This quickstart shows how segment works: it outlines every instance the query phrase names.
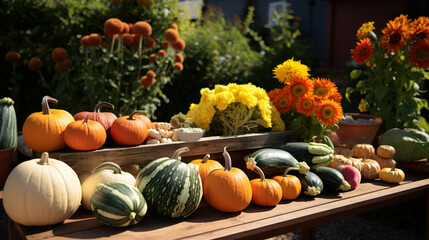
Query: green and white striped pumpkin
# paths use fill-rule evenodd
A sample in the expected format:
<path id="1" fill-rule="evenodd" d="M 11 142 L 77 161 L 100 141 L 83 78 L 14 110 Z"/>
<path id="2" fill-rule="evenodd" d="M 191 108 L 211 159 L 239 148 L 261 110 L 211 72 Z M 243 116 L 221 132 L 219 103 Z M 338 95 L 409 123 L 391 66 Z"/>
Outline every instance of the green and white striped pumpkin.
<path id="1" fill-rule="evenodd" d="M 0 149 L 15 148 L 17 147 L 18 132 L 17 129 L 17 123 L 15 110 L 13 106 L 14 102 L 11 98 L 5 97 L 0 100 Z"/>
<path id="2" fill-rule="evenodd" d="M 172 158 L 165 157 L 152 161 L 141 170 L 137 177 L 136 184 L 137 188 L 142 192 L 146 199 L 150 210 L 162 216 L 174 218 L 182 217 L 186 217 L 192 214 L 198 207 L 201 201 L 203 193 L 202 184 L 198 171 L 198 165 L 180 162 L 180 154 L 185 151 L 189 151 L 188 146 L 175 151 Z"/>
<path id="3" fill-rule="evenodd" d="M 96 191 L 92 196 L 90 201 L 92 211 L 99 221 L 107 225 L 117 227 L 123 227 L 137 224 L 144 216 L 147 211 L 147 205 L 143 196 L 139 190 L 133 186 L 122 183 L 115 183 L 103 184 L 101 183 L 96 186 Z"/>

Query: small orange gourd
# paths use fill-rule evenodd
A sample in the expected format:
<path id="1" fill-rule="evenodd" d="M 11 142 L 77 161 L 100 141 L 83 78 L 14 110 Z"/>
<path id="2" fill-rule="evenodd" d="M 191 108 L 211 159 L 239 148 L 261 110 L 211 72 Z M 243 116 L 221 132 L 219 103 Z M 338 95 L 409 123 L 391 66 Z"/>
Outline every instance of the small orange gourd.
<path id="1" fill-rule="evenodd" d="M 384 158 L 377 156 L 376 155 L 374 160 L 376 160 L 379 164 L 381 169 L 386 168 L 386 167 L 391 168 L 395 165 L 396 165 L 396 161 L 394 159 L 390 158 Z"/>
<path id="2" fill-rule="evenodd" d="M 48 152 L 60 150 L 66 147 L 64 136 L 64 131 L 69 123 L 73 122 L 74 120 L 73 116 L 67 111 L 59 109 L 49 109 L 49 102 L 55 103 L 59 102 L 56 99 L 46 95 L 42 100 L 42 111 L 33 113 L 27 117 L 24 123 L 22 131 L 23 137 L 27 145 L 36 152 Z"/>
<path id="3" fill-rule="evenodd" d="M 362 158 L 366 157 L 367 158 L 371 158 L 375 155 L 375 151 L 374 147 L 370 144 L 355 144 L 352 149 L 353 153 L 353 157 Z"/>
<path id="4" fill-rule="evenodd" d="M 199 159 L 193 160 L 189 163 L 195 164 L 199 166 L 198 171 L 199 169 L 199 174 L 201 178 L 202 184 L 204 184 L 204 181 L 209 174 L 214 170 L 218 169 L 222 169 L 223 167 L 219 162 L 214 160 L 210 160 L 210 155 L 208 154 L 206 154 L 203 159 Z"/>
<path id="5" fill-rule="evenodd" d="M 204 198 L 209 205 L 218 210 L 224 212 L 238 212 L 246 208 L 250 204 L 252 197 L 252 189 L 247 175 L 239 168 L 232 167 L 231 157 L 224 147 L 223 157 L 225 158 L 225 168 L 215 170 L 210 173 L 205 180 L 203 188 L 204 190 Z"/>
<path id="6" fill-rule="evenodd" d="M 377 161 L 376 161 L 372 159 L 365 159 L 362 161 L 362 165 L 361 174 L 363 179 L 373 179 L 377 178 L 380 171 L 380 166 Z"/>
<path id="7" fill-rule="evenodd" d="M 302 187 L 300 180 L 295 176 L 293 175 L 288 175 L 288 172 L 292 170 L 298 170 L 298 168 L 295 168 L 291 167 L 286 169 L 282 175 L 273 176 L 272 179 L 278 182 L 280 185 L 282 189 L 282 199 L 285 200 L 294 200 L 300 195 Z"/>
<path id="8" fill-rule="evenodd" d="M 105 129 L 102 124 L 96 121 L 89 120 L 89 112 L 85 119 L 72 122 L 66 127 L 64 134 L 65 141 L 68 146 L 74 150 L 83 151 L 93 150 L 101 148 L 104 144 L 106 140 L 107 135 Z"/>
<path id="9" fill-rule="evenodd" d="M 113 139 L 116 143 L 120 145 L 127 146 L 139 145 L 143 143 L 146 139 L 148 135 L 148 130 L 146 124 L 142 121 L 134 117 L 135 114 L 140 113 L 145 113 L 141 111 L 137 111 L 132 113 L 128 116 L 124 116 L 116 119 L 112 124 L 111 129 L 111 135 Z"/>
<path id="10" fill-rule="evenodd" d="M 393 146 L 387 145 L 380 145 L 377 149 L 377 156 L 382 157 L 380 158 L 392 159 L 394 157 L 395 153 L 395 148 Z"/>
<path id="11" fill-rule="evenodd" d="M 395 166 L 391 167 L 393 168 L 384 168 L 379 172 L 379 176 L 381 180 L 390 183 L 401 183 L 405 178 L 405 173 L 400 169 Z"/>
<path id="12" fill-rule="evenodd" d="M 262 170 L 257 166 L 255 160 L 249 160 L 246 164 L 248 169 L 252 170 L 259 174 L 260 178 L 253 179 L 250 182 L 252 189 L 252 203 L 256 205 L 263 206 L 275 206 L 281 201 L 282 197 L 282 189 L 279 183 L 272 179 L 266 179 L 264 174 Z"/>

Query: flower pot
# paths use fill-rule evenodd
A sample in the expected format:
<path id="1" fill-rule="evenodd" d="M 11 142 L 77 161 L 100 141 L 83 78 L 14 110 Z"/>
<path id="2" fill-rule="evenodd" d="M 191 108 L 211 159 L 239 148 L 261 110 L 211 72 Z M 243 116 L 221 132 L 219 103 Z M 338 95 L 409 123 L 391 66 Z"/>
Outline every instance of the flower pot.
<path id="1" fill-rule="evenodd" d="M 3 187 L 8 176 L 10 172 L 11 165 L 14 153 L 14 148 L 7 148 L 9 149 L 4 149 L 0 150 L 0 187 Z"/>
<path id="2" fill-rule="evenodd" d="M 363 119 L 373 119 L 374 121 L 366 123 L 361 123 L 347 122 L 341 121 L 338 123 L 339 129 L 331 134 L 329 137 L 335 145 L 342 145 L 351 146 L 362 143 L 372 144 L 379 128 L 382 123 L 383 122 L 381 118 L 372 115 L 355 113 L 347 113 L 344 115 L 352 116 L 354 120 Z"/>

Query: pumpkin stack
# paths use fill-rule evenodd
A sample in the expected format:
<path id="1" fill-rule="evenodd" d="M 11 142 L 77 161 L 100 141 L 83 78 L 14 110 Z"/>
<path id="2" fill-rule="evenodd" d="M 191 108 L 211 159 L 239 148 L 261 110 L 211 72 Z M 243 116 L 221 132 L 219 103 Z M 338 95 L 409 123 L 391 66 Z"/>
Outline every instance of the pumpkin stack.
<path id="1" fill-rule="evenodd" d="M 371 180 L 377 178 L 379 173 L 381 169 L 380 166 L 377 161 L 373 159 L 375 156 L 375 148 L 370 144 L 355 144 L 352 149 L 354 157 L 363 159 L 362 162 L 361 172 L 363 180 L 364 179 L 369 179 Z"/>
<path id="2" fill-rule="evenodd" d="M 375 159 L 379 164 L 381 169 L 386 168 L 386 167 L 391 168 L 396 165 L 396 161 L 393 158 L 395 154 L 395 149 L 393 146 L 385 145 L 380 145 L 377 149 L 377 156 L 376 154 Z"/>

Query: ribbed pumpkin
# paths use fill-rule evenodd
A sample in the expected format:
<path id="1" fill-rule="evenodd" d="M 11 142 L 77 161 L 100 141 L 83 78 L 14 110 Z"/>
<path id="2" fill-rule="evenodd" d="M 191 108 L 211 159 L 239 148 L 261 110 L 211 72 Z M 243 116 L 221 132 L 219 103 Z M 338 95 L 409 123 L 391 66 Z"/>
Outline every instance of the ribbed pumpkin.
<path id="1" fill-rule="evenodd" d="M 151 129 L 153 128 L 153 124 L 151 120 L 146 116 L 141 114 L 136 115 L 134 116 L 144 122 L 147 128 L 147 129 Z"/>
<path id="2" fill-rule="evenodd" d="M 102 124 L 96 121 L 89 120 L 89 112 L 84 120 L 80 120 L 72 122 L 67 126 L 64 132 L 64 136 L 65 142 L 69 147 L 75 150 L 81 151 L 85 151 L 98 149 L 102 147 L 106 140 L 106 132 Z"/>
<path id="3" fill-rule="evenodd" d="M 173 218 L 186 217 L 192 214 L 198 207 L 202 198 L 203 193 L 202 188 L 201 179 L 198 172 L 198 166 L 194 164 L 187 164 L 180 161 L 180 154 L 189 150 L 188 146 L 176 150 L 171 158 L 165 157 L 152 161 L 143 168 L 137 177 L 136 184 L 137 188 L 141 191 L 147 202 L 149 210 L 154 212 L 159 215 Z"/>
<path id="4" fill-rule="evenodd" d="M 377 149 L 377 156 L 382 157 L 380 158 L 392 159 L 394 157 L 395 153 L 395 148 L 393 146 L 387 145 L 380 145 Z"/>
<path id="5" fill-rule="evenodd" d="M 0 99 L 0 149 L 16 148 L 18 139 L 17 123 L 15 110 L 13 105 L 14 101 L 10 98 L 7 97 Z"/>
<path id="6" fill-rule="evenodd" d="M 238 168 L 232 167 L 231 157 L 224 147 L 223 157 L 225 158 L 225 168 L 215 170 L 210 173 L 205 180 L 204 185 L 204 197 L 207 203 L 214 208 L 223 212 L 237 212 L 243 210 L 250 204 L 252 197 L 252 190 L 249 179 L 245 173 Z"/>
<path id="7" fill-rule="evenodd" d="M 396 161 L 394 159 L 390 158 L 384 158 L 377 156 L 375 156 L 374 160 L 375 160 L 379 163 L 380 167 L 380 169 L 387 168 L 385 167 L 390 168 L 391 168 L 396 165 Z"/>
<path id="8" fill-rule="evenodd" d="M 97 184 L 102 183 L 106 184 L 109 183 L 121 183 L 128 184 L 134 186 L 135 182 L 134 176 L 127 172 L 122 171 L 119 165 L 115 163 L 111 162 L 105 162 L 93 169 L 91 174 L 82 182 L 82 204 L 85 209 L 91 210 L 90 205 L 90 200 L 93 193 L 95 192 Z"/>
<path id="9" fill-rule="evenodd" d="M 372 159 L 364 159 L 362 162 L 362 167 L 361 172 L 363 180 L 364 179 L 373 179 L 377 178 L 380 171 L 380 166 L 377 161 L 376 161 Z"/>
<path id="10" fill-rule="evenodd" d="M 395 166 L 391 167 L 393 168 L 384 168 L 379 172 L 379 176 L 381 180 L 390 183 L 401 183 L 405 178 L 405 173 L 400 169 Z"/>
<path id="11" fill-rule="evenodd" d="M 352 149 L 353 153 L 353 157 L 361 158 L 365 158 L 364 157 L 369 159 L 373 157 L 375 155 L 375 151 L 374 147 L 370 144 L 355 144 Z"/>
<path id="12" fill-rule="evenodd" d="M 336 169 L 341 165 L 349 165 L 353 166 L 359 170 L 360 172 L 362 168 L 362 159 L 358 158 L 346 157 L 342 155 L 336 154 L 338 155 L 334 155 L 333 161 L 327 166 Z"/>
<path id="13" fill-rule="evenodd" d="M 193 160 L 189 163 L 195 164 L 199 166 L 199 174 L 201 178 L 202 183 L 204 186 L 204 181 L 205 179 L 209 174 L 211 172 L 214 170 L 223 168 L 223 167 L 219 162 L 214 160 L 210 160 L 210 155 L 208 154 L 206 154 L 203 159 L 199 159 Z"/>
<path id="14" fill-rule="evenodd" d="M 288 172 L 294 170 L 300 170 L 297 168 L 291 167 L 286 169 L 282 175 L 273 176 L 272 179 L 278 182 L 280 185 L 282 189 L 282 199 L 285 200 L 294 200 L 300 195 L 302 186 L 300 181 L 296 176 L 292 175 L 288 175 Z"/>
<path id="15" fill-rule="evenodd" d="M 148 135 L 148 130 L 146 124 L 142 121 L 136 118 L 134 115 L 145 112 L 137 111 L 132 113 L 128 116 L 124 116 L 116 119 L 113 123 L 111 127 L 111 134 L 113 139 L 116 143 L 120 145 L 127 146 L 139 145 L 143 143 L 146 139 Z"/>
<path id="16" fill-rule="evenodd" d="M 249 160 L 246 164 L 248 169 L 252 170 L 259 174 L 260 178 L 256 178 L 250 181 L 251 186 L 252 190 L 252 198 L 251 202 L 256 205 L 263 206 L 276 206 L 282 199 L 282 188 L 278 182 L 272 179 L 266 179 L 264 174 L 262 170 L 257 166 L 255 160 Z"/>
<path id="17" fill-rule="evenodd" d="M 23 137 L 28 146 L 35 151 L 40 152 L 47 152 L 60 150 L 65 148 L 66 146 L 64 138 L 64 131 L 68 124 L 74 121 L 73 116 L 65 110 L 57 109 L 50 109 L 48 102 L 57 103 L 57 100 L 49 96 L 45 96 L 42 100 L 42 111 L 34 113 L 28 116 L 24 123 L 22 131 Z"/>
<path id="18" fill-rule="evenodd" d="M 114 109 L 114 105 L 110 103 L 106 102 L 101 102 L 97 104 L 96 105 L 93 112 L 89 112 L 86 111 L 80 112 L 74 115 L 74 119 L 77 120 L 81 120 L 85 119 L 88 113 L 89 113 L 89 119 L 101 123 L 106 131 L 107 135 L 106 141 L 106 145 L 112 143 L 112 141 L 110 133 L 110 128 L 112 124 L 117 118 L 117 117 L 114 113 L 110 112 L 101 112 L 101 108 L 107 107 L 113 109 Z"/>
<path id="19" fill-rule="evenodd" d="M 78 176 L 68 165 L 61 161 L 49 158 L 48 153 L 44 152 L 40 159 L 34 159 L 23 162 L 13 169 L 6 182 L 4 188 L 3 205 L 9 217 L 16 222 L 24 225 L 33 226 L 39 226 L 50 225 L 60 223 L 74 214 L 80 205 L 81 195 L 81 188 Z"/>
<path id="20" fill-rule="evenodd" d="M 92 211 L 99 221 L 107 225 L 115 227 L 122 227 L 134 225 L 141 221 L 147 211 L 147 204 L 142 194 L 138 189 L 131 185 L 120 183 L 101 184 L 101 183 L 96 185 L 96 190 L 90 199 Z"/>

